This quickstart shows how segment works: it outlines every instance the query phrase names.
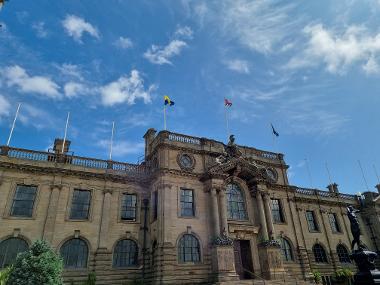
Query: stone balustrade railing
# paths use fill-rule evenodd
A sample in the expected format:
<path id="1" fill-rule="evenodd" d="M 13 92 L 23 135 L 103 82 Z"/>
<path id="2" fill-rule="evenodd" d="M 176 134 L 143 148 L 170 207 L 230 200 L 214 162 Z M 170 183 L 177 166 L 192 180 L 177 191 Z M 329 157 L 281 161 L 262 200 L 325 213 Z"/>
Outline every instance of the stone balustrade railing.
<path id="1" fill-rule="evenodd" d="M 141 164 L 133 164 L 121 162 L 110 161 L 98 159 L 69 155 L 58 154 L 50 152 L 37 151 L 15 148 L 4 146 L 0 146 L 0 155 L 18 159 L 35 161 L 42 162 L 56 162 L 89 168 L 98 169 L 106 169 L 117 172 L 119 174 L 146 175 L 150 173 L 150 169 L 147 165 Z"/>
<path id="2" fill-rule="evenodd" d="M 184 143 L 199 145 L 201 144 L 201 139 L 196 137 L 193 137 L 185 135 L 173 133 L 169 133 L 168 135 L 168 139 L 171 141 L 174 141 Z"/>
<path id="3" fill-rule="evenodd" d="M 298 194 L 312 196 L 318 196 L 324 198 L 334 198 L 339 197 L 340 199 L 356 201 L 357 200 L 357 196 L 355 195 L 338 193 L 334 193 L 327 191 L 325 191 L 314 189 L 305 188 L 295 187 L 295 192 Z"/>

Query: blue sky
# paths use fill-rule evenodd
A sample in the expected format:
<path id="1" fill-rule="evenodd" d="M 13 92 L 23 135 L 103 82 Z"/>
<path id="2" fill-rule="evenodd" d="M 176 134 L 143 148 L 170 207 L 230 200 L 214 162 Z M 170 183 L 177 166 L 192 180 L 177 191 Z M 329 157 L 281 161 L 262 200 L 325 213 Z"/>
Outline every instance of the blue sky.
<path id="1" fill-rule="evenodd" d="M 163 129 L 162 101 L 163 95 L 169 95 L 176 104 L 168 112 L 168 127 L 171 131 L 226 141 L 223 98 L 228 98 L 234 103 L 229 112 L 231 132 L 235 134 L 238 143 L 263 149 L 283 152 L 290 167 L 289 174 L 291 183 L 299 186 L 324 188 L 329 182 L 325 164 L 328 163 L 332 179 L 340 185 L 341 192 L 352 193 L 367 191 L 358 164 L 360 159 L 370 190 L 377 182 L 373 165 L 380 171 L 379 143 L 380 35 L 380 0 L 298 1 L 292 3 L 287 1 L 215 0 L 64 1 L 38 0 L 31 1 L 9 0 L 0 12 L 0 141 L 5 145 L 18 101 L 23 103 L 11 145 L 17 147 L 44 150 L 51 146 L 55 137 L 62 137 L 67 113 L 72 112 L 68 136 L 72 143 L 72 150 L 78 155 L 107 159 L 112 120 L 116 122 L 114 160 L 136 162 L 143 153 L 144 146 L 142 137 L 147 128 Z M 270 122 L 274 125 L 280 136 L 273 144 Z M 304 159 L 307 158 L 312 177 L 310 181 Z"/>

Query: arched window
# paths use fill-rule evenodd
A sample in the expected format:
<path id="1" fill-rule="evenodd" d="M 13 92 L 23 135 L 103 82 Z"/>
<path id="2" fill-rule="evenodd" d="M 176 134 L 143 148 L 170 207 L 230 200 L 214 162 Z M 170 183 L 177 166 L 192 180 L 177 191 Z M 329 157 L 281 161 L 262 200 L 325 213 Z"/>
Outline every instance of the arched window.
<path id="1" fill-rule="evenodd" d="M 0 243 L 0 268 L 4 268 L 14 263 L 18 254 L 24 252 L 28 250 L 28 244 L 23 239 L 19 238 L 13 238 L 13 237 L 5 240 Z"/>
<path id="2" fill-rule="evenodd" d="M 313 247 L 313 251 L 315 259 L 316 262 L 319 263 L 328 263 L 328 262 L 325 250 L 324 249 L 320 244 L 315 244 Z"/>
<path id="3" fill-rule="evenodd" d="M 283 258 L 286 261 L 292 261 L 294 260 L 293 255 L 292 249 L 290 243 L 287 239 L 283 238 L 281 238 L 280 241 Z"/>
<path id="4" fill-rule="evenodd" d="M 240 220 L 247 220 L 247 215 L 244 197 L 243 196 L 242 191 L 238 185 L 234 184 L 231 184 L 227 185 L 227 192 L 226 190 L 227 198 L 227 205 L 228 217 L 229 219 Z"/>
<path id="5" fill-rule="evenodd" d="M 63 259 L 65 269 L 66 268 L 83 268 L 87 267 L 88 253 L 88 247 L 86 243 L 86 242 L 81 239 L 77 238 L 75 238 L 67 241 L 63 244 L 60 250 L 60 253 Z"/>
<path id="6" fill-rule="evenodd" d="M 188 234 L 184 234 L 186 235 L 183 235 L 179 242 L 178 248 L 179 262 L 185 263 L 186 262 L 200 262 L 200 245 L 198 240 L 194 235 Z"/>
<path id="7" fill-rule="evenodd" d="M 135 241 L 129 239 L 126 239 L 118 241 L 115 247 L 113 255 L 113 266 L 116 267 L 126 267 L 133 266 L 137 265 L 138 261 L 138 247 Z"/>
<path id="8" fill-rule="evenodd" d="M 337 247 L 337 252 L 339 260 L 342 263 L 351 263 L 351 262 L 347 248 L 344 245 L 340 244 Z"/>

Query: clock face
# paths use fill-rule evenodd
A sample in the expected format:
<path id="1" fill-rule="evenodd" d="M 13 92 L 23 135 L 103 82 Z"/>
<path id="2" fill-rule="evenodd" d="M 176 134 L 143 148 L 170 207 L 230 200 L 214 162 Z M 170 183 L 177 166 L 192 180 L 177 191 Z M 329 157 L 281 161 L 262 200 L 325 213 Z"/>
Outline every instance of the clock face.
<path id="1" fill-rule="evenodd" d="M 180 159 L 180 163 L 182 167 L 187 168 L 191 168 L 193 166 L 193 162 L 191 157 L 189 155 L 185 154 L 181 155 Z"/>
<path id="2" fill-rule="evenodd" d="M 278 177 L 277 172 L 273 169 L 269 168 L 267 169 L 266 170 L 267 174 L 270 179 L 274 182 L 276 182 Z"/>

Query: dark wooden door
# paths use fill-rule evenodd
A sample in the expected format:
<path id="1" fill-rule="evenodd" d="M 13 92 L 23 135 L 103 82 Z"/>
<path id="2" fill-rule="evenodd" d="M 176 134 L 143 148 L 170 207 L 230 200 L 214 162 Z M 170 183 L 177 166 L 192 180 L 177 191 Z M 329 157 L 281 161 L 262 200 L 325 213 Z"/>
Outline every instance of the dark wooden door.
<path id="1" fill-rule="evenodd" d="M 250 279 L 254 277 L 248 272 L 244 270 L 247 270 L 253 273 L 253 267 L 251 251 L 250 246 L 250 241 L 248 240 L 235 240 L 234 243 L 234 247 L 235 265 L 236 273 L 239 275 L 240 279 Z"/>

